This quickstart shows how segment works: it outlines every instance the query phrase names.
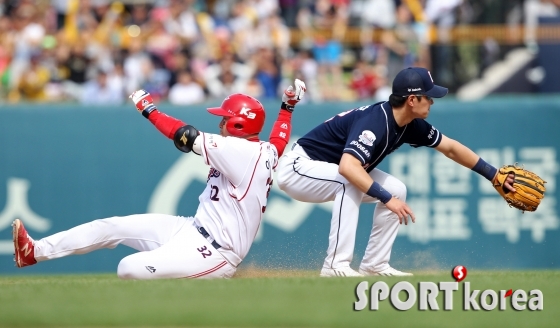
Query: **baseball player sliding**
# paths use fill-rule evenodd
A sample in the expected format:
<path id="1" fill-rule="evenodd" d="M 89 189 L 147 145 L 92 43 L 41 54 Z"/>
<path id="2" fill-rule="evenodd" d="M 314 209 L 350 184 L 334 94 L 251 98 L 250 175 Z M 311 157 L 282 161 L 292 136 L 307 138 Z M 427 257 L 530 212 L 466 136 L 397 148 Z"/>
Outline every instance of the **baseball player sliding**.
<path id="1" fill-rule="evenodd" d="M 393 268 L 389 265 L 392 246 L 398 231 L 399 223 L 408 223 L 408 218 L 415 222 L 415 215 L 406 203 L 406 186 L 396 178 L 375 168 L 385 157 L 405 143 L 415 147 L 426 146 L 436 149 L 457 163 L 471 169 L 495 183 L 497 170 L 464 145 L 443 135 L 440 131 L 424 120 L 428 115 L 433 99 L 445 96 L 449 90 L 434 84 L 429 71 L 423 68 L 414 67 L 400 71 L 393 81 L 392 93 L 388 101 L 349 110 L 327 120 L 300 138 L 280 161 L 277 178 L 280 188 L 292 197 L 300 201 L 316 203 L 334 201 L 327 254 L 320 276 L 356 276 L 369 275 L 402 276 L 413 275 Z M 360 203 L 377 202 L 373 216 L 373 226 L 367 247 L 358 272 L 349 267 L 353 256 Z M 513 192 L 513 175 L 509 174 L 505 179 L 504 187 Z"/>
<path id="2" fill-rule="evenodd" d="M 272 184 L 273 171 L 289 140 L 291 129 L 291 118 L 294 107 L 302 98 L 306 90 L 305 84 L 297 79 L 294 85 L 285 90 L 279 115 L 272 128 L 269 142 L 259 140 L 259 136 L 265 121 L 265 111 L 258 99 L 242 94 L 233 94 L 226 98 L 219 107 L 207 109 L 210 113 L 222 117 L 219 135 L 199 131 L 193 126 L 160 112 L 154 104 L 151 95 L 143 90 L 138 90 L 130 96 L 138 111 L 147 119 L 182 152 L 199 154 L 210 168 L 206 187 L 199 197 L 200 204 L 194 217 L 186 217 L 157 214 L 143 214 L 95 220 L 35 241 L 29 236 L 20 220 L 15 220 L 13 224 L 13 234 L 16 267 L 25 267 L 39 262 L 77 254 L 83 254 L 102 248 L 115 248 L 119 243 L 140 251 L 121 259 L 117 272 L 119 277 L 125 279 L 192 278 L 228 278 L 233 276 L 236 269 L 248 252 L 254 239 L 266 208 L 268 195 Z"/>

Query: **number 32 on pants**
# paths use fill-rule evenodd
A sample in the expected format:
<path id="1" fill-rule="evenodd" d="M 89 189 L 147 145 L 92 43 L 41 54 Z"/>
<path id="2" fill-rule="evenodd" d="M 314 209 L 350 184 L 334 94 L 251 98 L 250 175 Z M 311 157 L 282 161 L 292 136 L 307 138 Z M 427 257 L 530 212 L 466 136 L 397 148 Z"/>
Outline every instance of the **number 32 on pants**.
<path id="1" fill-rule="evenodd" d="M 201 254 L 203 257 L 204 258 L 208 257 L 212 255 L 212 252 L 209 250 L 208 250 L 206 246 L 202 246 L 204 247 L 197 248 L 197 249 Z"/>

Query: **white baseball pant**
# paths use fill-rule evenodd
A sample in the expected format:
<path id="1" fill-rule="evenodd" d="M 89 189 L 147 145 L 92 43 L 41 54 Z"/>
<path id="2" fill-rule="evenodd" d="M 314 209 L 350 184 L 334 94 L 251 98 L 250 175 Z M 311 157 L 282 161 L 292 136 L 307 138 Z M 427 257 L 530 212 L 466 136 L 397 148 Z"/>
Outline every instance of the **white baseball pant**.
<path id="1" fill-rule="evenodd" d="M 377 202 L 373 216 L 373 225 L 365 253 L 360 265 L 361 269 L 373 272 L 381 271 L 388 268 L 392 247 L 398 231 L 399 225 L 398 216 L 376 199 L 363 193 L 339 174 L 337 164 L 311 160 L 300 145 L 296 144 L 292 150 L 282 157 L 277 168 L 277 178 L 279 187 L 291 197 L 301 202 L 320 203 L 330 201 L 334 201 L 327 254 L 323 267 L 335 269 L 349 267 L 353 257 L 360 204 Z M 401 200 L 406 202 L 406 186 L 398 179 L 378 169 L 374 169 L 369 173 L 372 178 L 393 195 Z"/>
<path id="2" fill-rule="evenodd" d="M 122 217 L 114 217 L 92 221 L 35 241 L 35 257 L 38 262 L 76 254 L 83 254 L 103 248 L 115 248 L 119 243 L 140 251 L 123 258 L 119 263 L 117 273 L 119 278 L 126 279 L 196 278 L 231 278 L 236 270 L 212 245 L 212 243 L 200 234 L 192 217 L 188 218 L 161 214 L 141 214 Z"/>

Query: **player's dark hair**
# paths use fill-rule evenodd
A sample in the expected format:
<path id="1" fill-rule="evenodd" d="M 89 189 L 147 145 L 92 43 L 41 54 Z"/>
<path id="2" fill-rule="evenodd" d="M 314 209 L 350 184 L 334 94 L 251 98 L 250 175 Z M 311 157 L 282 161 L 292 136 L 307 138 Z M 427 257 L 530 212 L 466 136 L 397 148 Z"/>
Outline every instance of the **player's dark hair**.
<path id="1" fill-rule="evenodd" d="M 408 98 L 408 95 L 407 97 L 391 94 L 389 98 L 389 102 L 392 108 L 399 108 L 403 106 Z M 421 102 L 422 96 L 416 96 L 417 100 Z"/>
<path id="2" fill-rule="evenodd" d="M 389 102 L 392 108 L 398 108 L 403 107 L 407 99 L 407 97 L 403 97 L 398 95 L 391 94 L 389 98 Z"/>

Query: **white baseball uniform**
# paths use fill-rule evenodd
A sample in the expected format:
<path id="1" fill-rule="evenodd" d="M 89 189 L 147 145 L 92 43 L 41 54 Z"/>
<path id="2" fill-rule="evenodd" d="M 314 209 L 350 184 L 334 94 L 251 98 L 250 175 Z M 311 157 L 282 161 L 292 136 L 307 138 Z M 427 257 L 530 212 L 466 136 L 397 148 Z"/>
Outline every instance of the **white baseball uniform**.
<path id="1" fill-rule="evenodd" d="M 301 202 L 319 203 L 334 201 L 329 238 L 329 245 L 323 267 L 337 269 L 350 266 L 354 252 L 356 230 L 358 225 L 359 209 L 361 203 L 377 203 L 373 216 L 373 225 L 368 244 L 360 266 L 371 270 L 382 271 L 388 267 L 393 243 L 398 232 L 399 222 L 395 214 L 377 199 L 363 193 L 339 173 L 337 164 L 312 160 L 299 145 L 295 144 L 293 150 L 287 153 L 280 161 L 277 174 L 281 188 L 293 198 Z M 374 169 L 369 173 L 374 181 L 378 181 L 382 187 L 401 200 L 406 202 L 406 188 L 402 182 L 394 177 L 378 169 Z"/>
<path id="2" fill-rule="evenodd" d="M 237 267 L 248 252 L 258 230 L 266 207 L 268 194 L 272 183 L 272 172 L 278 161 L 277 148 L 268 142 L 250 141 L 242 138 L 228 137 L 201 132 L 195 143 L 206 164 L 211 166 L 206 187 L 199 199 L 200 203 L 195 217 L 186 217 L 157 214 L 142 214 L 96 220 L 35 241 L 35 260 L 43 261 L 75 254 L 82 254 L 103 248 L 115 248 L 119 243 L 140 251 L 122 259 L 118 268 L 118 277 L 128 279 L 185 278 L 203 278 L 232 277 Z"/>
<path id="3" fill-rule="evenodd" d="M 349 267 L 353 256 L 360 203 L 365 202 L 377 202 L 373 217 L 373 225 L 367 247 L 359 269 L 371 272 L 378 272 L 388 269 L 392 246 L 398 232 L 399 224 L 398 216 L 377 199 L 365 194 L 339 173 L 339 165 L 343 154 L 349 154 L 358 159 L 369 176 L 393 196 L 406 202 L 406 186 L 398 179 L 380 170 L 375 168 L 384 158 L 405 143 L 417 147 L 421 146 L 436 147 L 442 139 L 442 134 L 427 122 L 421 119 L 416 119 L 402 128 L 397 125 L 391 106 L 387 101 L 362 107 L 341 113 L 319 125 L 300 138 L 294 146 L 280 161 L 277 175 L 279 187 L 293 198 L 300 201 L 316 203 L 334 201 L 327 254 L 323 268 L 328 269 L 339 269 Z"/>

